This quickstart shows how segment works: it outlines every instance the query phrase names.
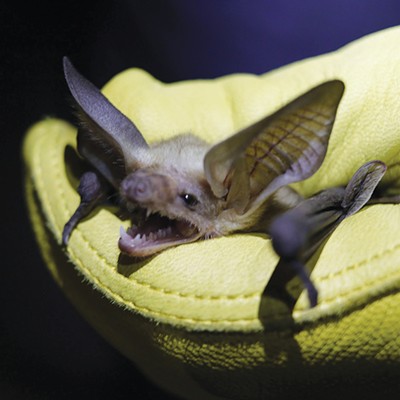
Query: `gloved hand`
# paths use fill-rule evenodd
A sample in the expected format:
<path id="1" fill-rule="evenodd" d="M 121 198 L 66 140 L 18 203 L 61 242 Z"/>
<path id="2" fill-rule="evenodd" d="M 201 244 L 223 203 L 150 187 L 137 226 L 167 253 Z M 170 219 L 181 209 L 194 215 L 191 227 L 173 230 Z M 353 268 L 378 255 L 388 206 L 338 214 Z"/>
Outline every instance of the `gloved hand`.
<path id="1" fill-rule="evenodd" d="M 330 237 L 315 262 L 312 278 L 319 290 L 319 304 L 310 310 L 305 293 L 300 296 L 292 315 L 288 316 L 276 305 L 265 302 L 262 295 L 278 261 L 266 236 L 244 234 L 193 243 L 168 250 L 139 265 L 120 258 L 117 244 L 121 220 L 109 209 L 103 208 L 79 225 L 72 234 L 66 251 L 60 245 L 62 228 L 79 203 L 73 171 L 80 163 L 66 152 L 66 146 L 75 147 L 76 129 L 62 120 L 48 119 L 33 126 L 28 133 L 23 147 L 26 166 L 26 195 L 32 222 L 43 256 L 52 274 L 69 298 L 97 330 L 155 381 L 169 391 L 194 399 L 216 398 L 259 399 L 267 393 L 279 395 L 294 387 L 299 394 L 333 387 L 344 378 L 365 386 L 398 372 L 400 356 L 400 205 L 374 205 L 345 220 Z M 397 191 L 400 174 L 400 52 L 400 28 L 392 28 L 361 39 L 333 53 L 296 63 L 261 76 L 241 74 L 223 77 L 212 81 L 192 81 L 165 85 L 139 69 L 127 70 L 111 80 L 104 89 L 105 94 L 117 108 L 132 119 L 149 142 L 185 132 L 192 132 L 211 142 L 216 142 L 273 111 L 317 84 L 332 79 L 342 79 L 346 88 L 337 116 L 324 163 L 312 178 L 293 186 L 306 197 L 328 187 L 346 184 L 354 172 L 367 161 L 380 159 L 390 167 L 382 182 Z"/>

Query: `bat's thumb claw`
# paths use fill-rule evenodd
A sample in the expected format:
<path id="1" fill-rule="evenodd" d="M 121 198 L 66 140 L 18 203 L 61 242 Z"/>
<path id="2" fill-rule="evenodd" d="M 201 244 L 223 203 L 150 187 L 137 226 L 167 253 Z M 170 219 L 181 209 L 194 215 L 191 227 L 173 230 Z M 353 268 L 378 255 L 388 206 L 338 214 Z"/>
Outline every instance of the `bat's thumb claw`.
<path id="1" fill-rule="evenodd" d="M 347 217 L 359 211 L 370 199 L 377 185 L 378 185 L 386 171 L 387 167 L 382 161 L 370 161 L 359 168 L 353 176 L 346 188 L 344 197 L 341 205 L 346 211 L 346 215 Z"/>

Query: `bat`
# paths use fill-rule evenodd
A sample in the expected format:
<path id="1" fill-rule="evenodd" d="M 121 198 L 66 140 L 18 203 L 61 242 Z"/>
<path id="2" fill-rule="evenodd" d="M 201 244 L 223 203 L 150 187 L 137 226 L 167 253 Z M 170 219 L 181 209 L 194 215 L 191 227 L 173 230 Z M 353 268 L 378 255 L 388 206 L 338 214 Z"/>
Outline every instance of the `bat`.
<path id="1" fill-rule="evenodd" d="M 217 144 L 209 144 L 192 134 L 184 134 L 149 145 L 134 123 L 123 114 L 90 82 L 77 71 L 67 57 L 64 57 L 64 71 L 67 84 L 75 101 L 80 121 L 77 138 L 78 152 L 92 167 L 81 176 L 78 189 L 81 199 L 79 206 L 64 227 L 61 241 L 67 247 L 69 237 L 78 223 L 112 195 L 117 196 L 121 208 L 129 213 L 133 225 L 127 230 L 121 228 L 118 245 L 121 252 L 133 257 L 148 257 L 173 246 L 231 234 L 235 232 L 263 232 L 271 236 L 273 247 L 283 263 L 300 277 L 308 293 L 310 305 L 316 306 L 318 294 L 305 267 L 306 262 L 343 219 L 355 213 L 367 203 L 386 170 L 385 164 L 380 161 L 372 161 L 360 167 L 346 187 L 329 188 L 305 200 L 289 184 L 303 180 L 313 175 L 323 162 L 339 104 L 344 91 L 344 84 L 338 80 L 325 82 L 311 89 L 272 114 L 243 129 Z"/>

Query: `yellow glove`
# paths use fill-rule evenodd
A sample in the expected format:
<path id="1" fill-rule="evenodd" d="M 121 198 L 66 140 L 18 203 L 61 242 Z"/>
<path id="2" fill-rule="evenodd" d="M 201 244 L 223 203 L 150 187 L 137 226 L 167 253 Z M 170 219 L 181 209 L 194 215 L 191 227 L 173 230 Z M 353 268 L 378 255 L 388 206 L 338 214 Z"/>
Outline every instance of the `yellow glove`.
<path id="1" fill-rule="evenodd" d="M 310 310 L 305 293 L 298 300 L 291 320 L 282 318 L 279 309 L 268 310 L 268 322 L 277 322 L 272 330 L 264 331 L 261 295 L 277 263 L 269 241 L 261 235 L 239 235 L 194 243 L 167 250 L 143 265 L 129 264 L 119 259 L 118 240 L 121 221 L 104 207 L 74 229 L 65 255 L 60 245 L 62 228 L 77 206 L 79 199 L 65 160 L 65 147 L 75 145 L 76 129 L 65 122 L 49 118 L 33 126 L 27 134 L 24 145 L 24 158 L 27 166 L 26 195 L 32 222 L 43 256 L 52 274 L 69 298 L 102 335 L 134 362 L 152 379 L 168 390 L 193 399 L 219 398 L 257 399 L 268 393 L 282 393 L 282 387 L 307 388 L 307 394 L 318 383 L 328 384 L 342 378 L 353 379 L 394 374 L 400 362 L 400 205 L 379 205 L 368 207 L 343 222 L 326 243 L 313 270 L 312 278 L 320 293 L 318 306 Z M 309 195 L 328 187 L 346 184 L 354 172 L 367 161 L 380 159 L 390 167 L 383 181 L 395 188 L 400 175 L 400 28 L 392 28 L 364 38 L 333 53 L 296 63 L 261 76 L 241 74 L 205 81 L 191 81 L 165 85 L 139 69 L 127 70 L 111 80 L 104 89 L 105 94 L 117 108 L 132 119 L 149 142 L 189 131 L 211 142 L 216 142 L 270 113 L 317 84 L 332 79 L 341 79 L 346 86 L 323 165 L 312 178 L 295 185 L 302 194 Z"/>

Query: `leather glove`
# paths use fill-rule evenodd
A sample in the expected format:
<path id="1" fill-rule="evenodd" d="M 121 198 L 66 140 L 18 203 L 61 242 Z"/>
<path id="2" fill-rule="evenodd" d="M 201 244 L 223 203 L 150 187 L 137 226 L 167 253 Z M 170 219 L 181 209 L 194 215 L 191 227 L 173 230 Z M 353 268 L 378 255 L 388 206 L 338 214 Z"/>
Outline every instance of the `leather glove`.
<path id="1" fill-rule="evenodd" d="M 346 390 L 347 386 L 337 383 L 351 380 L 361 390 L 397 373 L 400 361 L 400 205 L 384 204 L 369 206 L 343 222 L 329 238 L 315 262 L 312 278 L 319 290 L 319 304 L 310 310 L 305 292 L 300 296 L 290 317 L 274 304 L 268 307 L 262 295 L 278 261 L 267 236 L 242 234 L 184 245 L 165 251 L 148 261 L 138 264 L 120 261 L 117 244 L 120 226 L 125 224 L 107 207 L 100 208 L 73 231 L 67 249 L 60 246 L 62 228 L 79 203 L 73 171 L 79 163 L 67 149 L 76 146 L 76 129 L 66 122 L 56 119 L 47 119 L 32 126 L 25 139 L 23 153 L 26 166 L 26 197 L 33 227 L 46 264 L 63 291 L 99 333 L 136 364 L 154 381 L 169 391 L 189 399 L 258 399 L 267 396 L 280 396 L 294 389 L 299 396 L 325 390 L 327 399 L 333 390 Z M 149 142 L 185 132 L 191 132 L 211 142 L 216 142 L 270 113 L 317 84 L 332 79 L 342 79 L 346 88 L 337 116 L 324 163 L 313 177 L 294 186 L 302 194 L 308 196 L 326 188 L 346 184 L 354 172 L 365 162 L 380 159 L 389 167 L 382 184 L 399 189 L 400 166 L 400 28 L 392 28 L 363 38 L 332 53 L 292 64 L 261 76 L 238 74 L 215 79 L 162 84 L 143 70 L 131 69 L 120 73 L 105 86 L 103 92 L 117 108 L 132 119 Z"/>

